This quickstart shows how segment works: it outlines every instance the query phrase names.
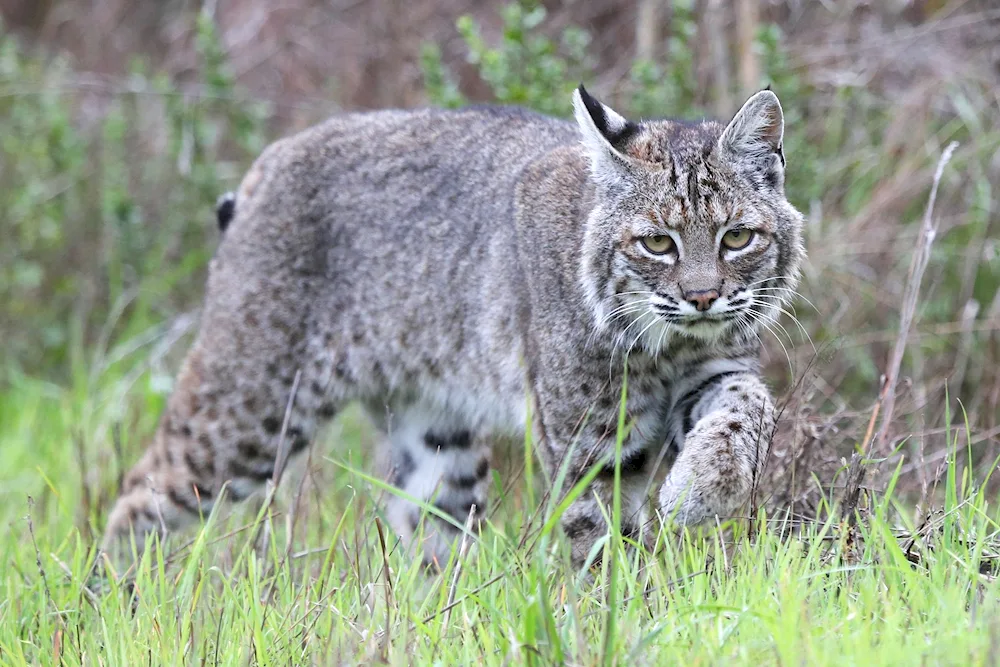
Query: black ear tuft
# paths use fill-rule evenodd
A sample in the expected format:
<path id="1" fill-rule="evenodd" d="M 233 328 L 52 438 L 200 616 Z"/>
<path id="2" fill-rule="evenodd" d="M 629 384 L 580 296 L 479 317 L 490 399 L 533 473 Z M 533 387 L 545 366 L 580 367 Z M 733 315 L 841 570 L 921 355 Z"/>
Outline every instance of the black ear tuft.
<path id="1" fill-rule="evenodd" d="M 772 85 L 770 82 L 769 82 L 765 88 L 762 90 L 771 91 L 773 92 Z"/>
<path id="2" fill-rule="evenodd" d="M 607 134 L 607 117 L 602 104 L 588 93 L 583 83 L 581 83 L 578 88 L 579 93 L 583 102 L 591 118 L 600 132 L 605 135 Z"/>
<path id="3" fill-rule="evenodd" d="M 235 193 L 231 192 L 227 192 L 220 196 L 216 203 L 216 215 L 218 227 L 221 233 L 224 233 L 235 215 L 235 206 L 236 202 Z"/>
<path id="4" fill-rule="evenodd" d="M 638 124 L 619 117 L 615 114 L 617 122 L 612 121 L 609 117 L 605 106 L 599 101 L 588 93 L 582 83 L 578 86 L 578 91 L 587 111 L 595 126 L 601 134 L 616 150 L 623 151 L 631 138 L 639 132 L 640 128 Z"/>

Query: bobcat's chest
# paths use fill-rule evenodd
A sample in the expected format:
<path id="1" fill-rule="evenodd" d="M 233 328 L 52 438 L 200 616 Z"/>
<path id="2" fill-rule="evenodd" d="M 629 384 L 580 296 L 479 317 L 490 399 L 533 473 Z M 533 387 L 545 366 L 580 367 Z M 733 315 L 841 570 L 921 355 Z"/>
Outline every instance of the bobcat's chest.
<path id="1" fill-rule="evenodd" d="M 623 453 L 636 452 L 641 450 L 658 451 L 668 436 L 668 417 L 671 395 L 670 383 L 664 379 L 656 367 L 651 363 L 648 367 L 631 369 L 626 387 L 626 423 L 628 430 L 628 438 L 623 444 Z M 620 405 L 620 400 L 614 405 L 614 414 L 610 415 L 616 424 Z"/>
<path id="2" fill-rule="evenodd" d="M 665 445 L 671 446 L 678 451 L 683 447 L 683 433 L 679 437 L 674 425 L 675 420 L 674 409 L 679 390 L 685 387 L 693 370 L 699 364 L 673 363 L 660 358 L 644 366 L 630 368 L 627 390 L 627 422 L 630 426 L 627 448 L 637 450 L 643 448 L 656 453 Z"/>

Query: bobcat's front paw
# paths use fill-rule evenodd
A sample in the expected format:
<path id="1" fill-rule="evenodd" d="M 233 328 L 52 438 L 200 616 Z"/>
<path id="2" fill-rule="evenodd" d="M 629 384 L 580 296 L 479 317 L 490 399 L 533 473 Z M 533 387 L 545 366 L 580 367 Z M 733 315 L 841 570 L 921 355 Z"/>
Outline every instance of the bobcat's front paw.
<path id="1" fill-rule="evenodd" d="M 659 492 L 659 507 L 663 518 L 684 526 L 692 526 L 717 518 L 723 520 L 733 517 L 738 509 L 748 500 L 753 488 L 760 458 L 758 439 L 744 432 L 741 423 L 723 419 L 700 423 L 687 437 L 683 450 L 677 458 Z"/>

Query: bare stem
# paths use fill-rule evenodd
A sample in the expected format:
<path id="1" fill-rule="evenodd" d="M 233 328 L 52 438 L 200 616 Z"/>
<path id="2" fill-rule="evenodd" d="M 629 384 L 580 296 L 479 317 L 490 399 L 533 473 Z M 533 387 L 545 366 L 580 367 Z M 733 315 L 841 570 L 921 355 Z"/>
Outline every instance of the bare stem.
<path id="1" fill-rule="evenodd" d="M 880 452 L 883 448 L 888 428 L 893 416 L 895 400 L 895 390 L 909 332 L 917 306 L 922 278 L 930 258 L 931 248 L 938 232 L 938 228 L 933 218 L 933 211 L 940 182 L 944 169 L 959 143 L 953 141 L 944 150 L 938 162 L 921 229 L 916 251 L 911 261 L 905 290 L 898 335 L 894 345 L 890 363 L 886 373 L 880 402 L 883 406 L 883 416 L 875 441 Z"/>

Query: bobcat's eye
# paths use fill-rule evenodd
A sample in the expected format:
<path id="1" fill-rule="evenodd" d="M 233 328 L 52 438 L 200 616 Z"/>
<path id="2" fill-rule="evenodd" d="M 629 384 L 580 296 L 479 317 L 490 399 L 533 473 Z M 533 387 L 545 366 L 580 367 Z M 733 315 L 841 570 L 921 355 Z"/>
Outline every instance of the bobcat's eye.
<path id="1" fill-rule="evenodd" d="M 657 255 L 662 255 L 671 251 L 675 248 L 675 244 L 672 238 L 668 235 L 653 235 L 640 238 L 642 245 L 651 253 Z"/>
<path id="2" fill-rule="evenodd" d="M 755 231 L 745 228 L 736 228 L 728 231 L 722 236 L 722 244 L 727 248 L 731 250 L 739 250 L 745 248 L 751 241 L 754 237 Z"/>

